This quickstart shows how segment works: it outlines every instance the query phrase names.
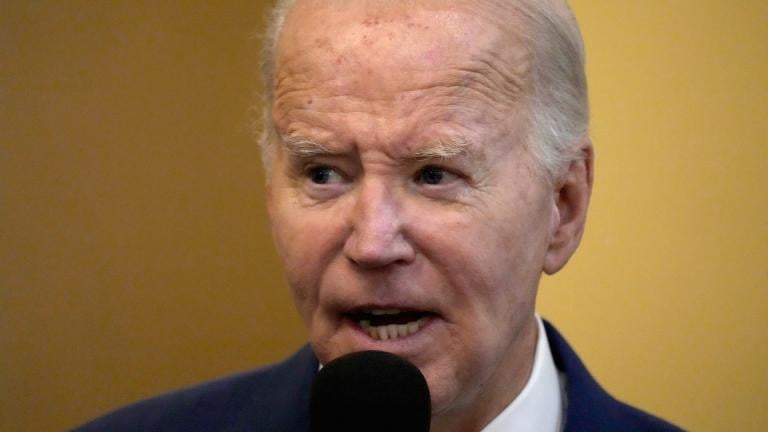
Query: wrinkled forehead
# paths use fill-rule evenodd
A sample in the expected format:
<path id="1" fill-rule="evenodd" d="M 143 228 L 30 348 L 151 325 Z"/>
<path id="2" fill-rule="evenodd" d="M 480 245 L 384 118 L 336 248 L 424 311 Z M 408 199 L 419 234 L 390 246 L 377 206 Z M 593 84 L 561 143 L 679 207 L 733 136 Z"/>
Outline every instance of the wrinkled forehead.
<path id="1" fill-rule="evenodd" d="M 461 85 L 461 80 L 475 76 L 491 80 L 511 93 L 520 93 L 525 84 L 530 64 L 530 56 L 521 36 L 523 30 L 519 20 L 509 11 L 501 12 L 489 2 L 432 0 L 299 0 L 288 14 L 277 44 L 276 67 L 274 81 L 278 88 L 288 80 L 334 80 L 340 73 L 352 71 L 356 74 L 385 74 L 394 75 L 400 72 L 427 71 L 449 69 L 467 74 L 455 74 L 458 82 L 445 85 Z"/>

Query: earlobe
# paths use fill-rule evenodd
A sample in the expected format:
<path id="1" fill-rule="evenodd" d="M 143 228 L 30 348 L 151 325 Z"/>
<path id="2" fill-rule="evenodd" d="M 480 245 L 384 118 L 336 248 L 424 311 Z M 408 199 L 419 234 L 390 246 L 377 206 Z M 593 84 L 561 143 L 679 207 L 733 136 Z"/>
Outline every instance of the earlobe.
<path id="1" fill-rule="evenodd" d="M 567 170 L 563 175 L 554 194 L 554 215 L 549 247 L 545 256 L 543 271 L 548 274 L 553 274 L 563 268 L 579 245 L 584 230 L 589 200 L 591 195 L 593 180 L 594 152 L 590 139 L 585 139 L 580 147 L 582 158 L 571 162 Z"/>

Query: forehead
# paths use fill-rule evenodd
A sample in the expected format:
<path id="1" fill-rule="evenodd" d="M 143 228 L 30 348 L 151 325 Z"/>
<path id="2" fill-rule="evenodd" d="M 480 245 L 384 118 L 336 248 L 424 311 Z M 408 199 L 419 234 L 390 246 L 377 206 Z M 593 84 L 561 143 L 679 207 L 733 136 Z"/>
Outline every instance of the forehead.
<path id="1" fill-rule="evenodd" d="M 528 51 L 518 36 L 522 30 L 508 13 L 503 26 L 490 8 L 477 6 L 483 2 L 370 0 L 353 1 L 341 0 L 300 0 L 289 14 L 278 42 L 276 60 L 273 119 L 282 133 L 291 133 L 289 125 L 304 124 L 314 114 L 332 111 L 337 118 L 343 113 L 366 112 L 378 117 L 395 118 L 413 117 L 418 110 L 423 129 L 456 115 L 459 110 L 462 116 L 487 117 L 488 111 L 500 113 L 516 107 L 526 89 L 530 58 Z"/>
<path id="2" fill-rule="evenodd" d="M 518 36 L 523 31 L 512 13 L 506 9 L 502 14 L 482 2 L 443 1 L 361 0 L 352 2 L 347 0 L 299 0 L 288 15 L 278 41 L 275 80 L 277 87 L 288 78 L 333 78 L 345 70 L 363 75 L 381 71 L 389 73 L 423 71 L 454 67 L 455 72 L 465 71 L 463 78 L 470 79 L 475 72 L 519 87 L 525 82 L 529 64 L 528 53 Z M 506 15 L 503 20 L 498 15 Z"/>

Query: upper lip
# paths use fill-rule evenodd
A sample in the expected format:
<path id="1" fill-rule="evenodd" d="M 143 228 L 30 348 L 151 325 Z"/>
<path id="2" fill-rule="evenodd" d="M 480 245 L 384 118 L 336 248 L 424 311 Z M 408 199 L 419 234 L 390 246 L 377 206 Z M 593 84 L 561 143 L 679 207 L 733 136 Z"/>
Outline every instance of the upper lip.
<path id="1" fill-rule="evenodd" d="M 342 309 L 343 314 L 351 315 L 369 313 L 376 311 L 381 312 L 390 312 L 395 311 L 403 313 L 404 312 L 415 312 L 428 314 L 432 314 L 436 313 L 428 308 L 411 305 L 394 304 L 365 304 Z"/>

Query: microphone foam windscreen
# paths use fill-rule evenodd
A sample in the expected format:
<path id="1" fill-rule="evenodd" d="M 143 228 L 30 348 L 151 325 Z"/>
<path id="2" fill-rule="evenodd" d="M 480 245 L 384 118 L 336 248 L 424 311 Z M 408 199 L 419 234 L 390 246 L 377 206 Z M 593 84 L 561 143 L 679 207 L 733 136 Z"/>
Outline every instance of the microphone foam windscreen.
<path id="1" fill-rule="evenodd" d="M 422 432 L 429 431 L 431 414 L 431 405 L 429 391 L 426 380 L 418 368 L 409 362 L 393 354 L 379 351 L 363 351 L 348 354 L 338 358 L 325 365 L 318 374 L 312 389 L 310 404 L 310 428 L 312 432 L 395 432 Z"/>

